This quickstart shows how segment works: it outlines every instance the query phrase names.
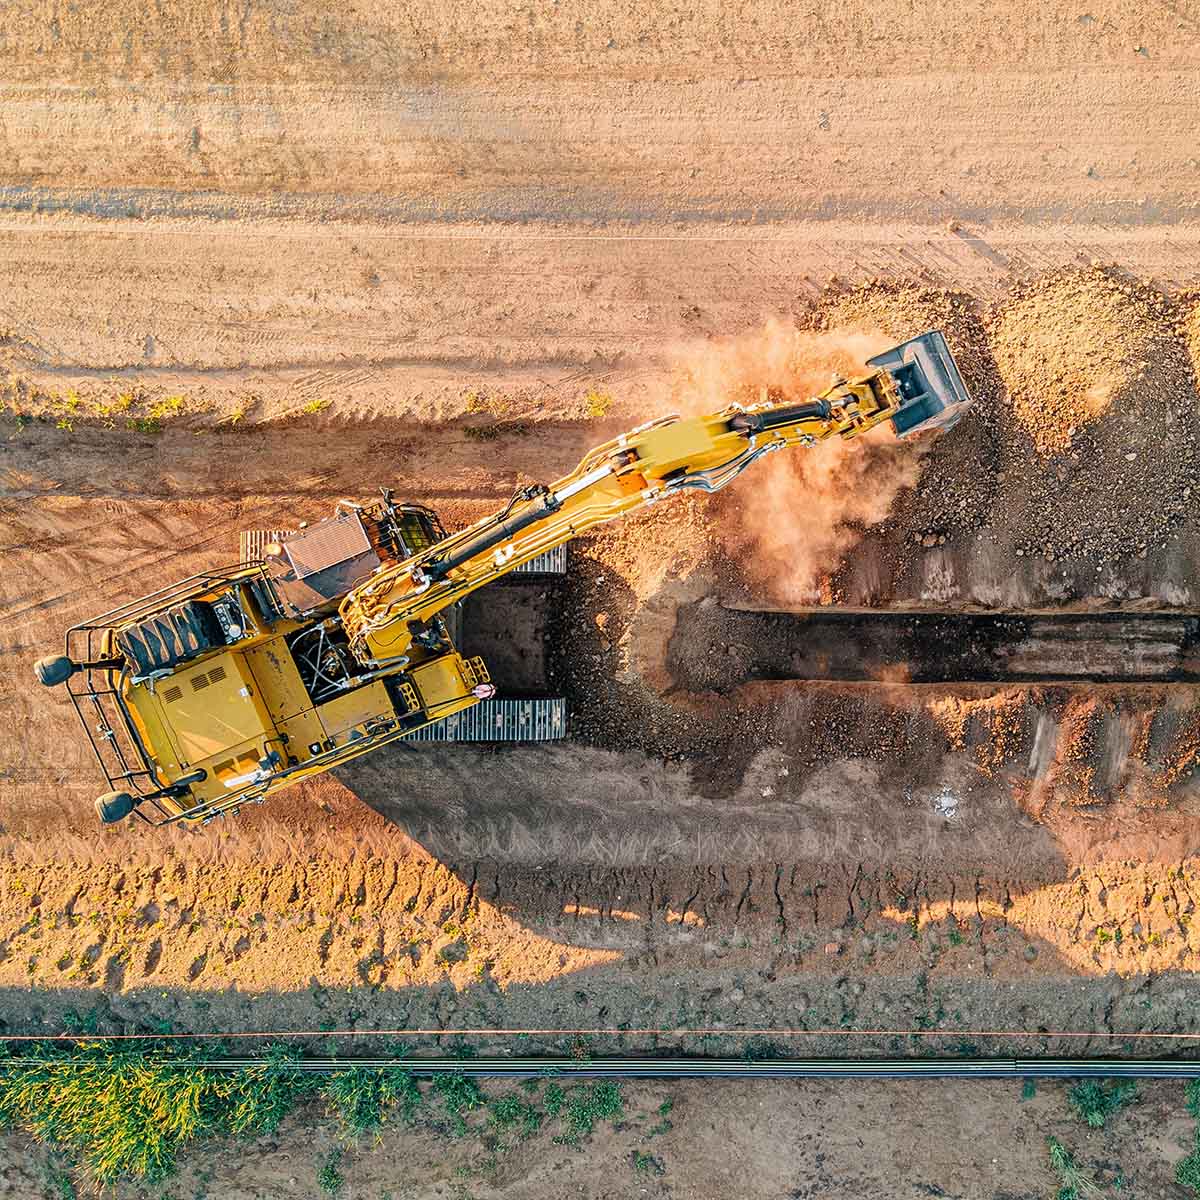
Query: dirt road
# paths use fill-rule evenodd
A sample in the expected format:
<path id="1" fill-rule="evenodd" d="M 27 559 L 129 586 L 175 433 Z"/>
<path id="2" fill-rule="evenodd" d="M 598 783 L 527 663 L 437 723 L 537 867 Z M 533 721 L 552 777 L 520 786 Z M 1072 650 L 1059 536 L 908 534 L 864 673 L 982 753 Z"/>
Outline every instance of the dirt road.
<path id="1" fill-rule="evenodd" d="M 0 260 L 8 284 L 1 319 L 22 369 L 60 385 L 127 372 L 171 390 L 201 388 L 230 404 L 245 391 L 281 407 L 320 397 L 352 400 L 357 412 L 410 412 L 432 419 L 460 410 L 465 391 L 516 375 L 559 395 L 604 382 L 640 403 L 668 344 L 683 337 L 736 332 L 813 297 L 827 276 L 913 278 L 993 294 L 1009 276 L 1102 259 L 1175 284 L 1194 283 L 1200 153 L 1192 119 L 1200 22 L 1177 4 L 1150 9 L 1120 0 L 1072 14 L 1017 2 L 966 13 L 955 3 L 918 3 L 902 13 L 870 2 L 807 10 L 749 4 L 656 16 L 616 2 L 545 15 L 498 3 L 466 22 L 429 4 L 404 13 L 368 3 L 345 20 L 311 7 L 109 5 L 104 14 L 35 3 L 11 21 L 2 46 Z"/>

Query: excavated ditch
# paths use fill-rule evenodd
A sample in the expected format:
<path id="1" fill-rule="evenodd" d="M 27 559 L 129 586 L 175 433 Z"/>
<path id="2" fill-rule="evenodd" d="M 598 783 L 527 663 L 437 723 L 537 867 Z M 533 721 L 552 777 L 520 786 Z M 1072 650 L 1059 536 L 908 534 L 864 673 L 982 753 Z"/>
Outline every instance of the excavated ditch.
<path id="1" fill-rule="evenodd" d="M 1052 613 L 949 613 L 823 609 L 792 612 L 738 610 L 708 598 L 681 606 L 667 647 L 666 668 L 676 686 L 695 692 L 727 692 L 754 680 L 794 680 L 881 683 L 1176 683 L 1200 681 L 1200 615 L 1156 612 Z"/>

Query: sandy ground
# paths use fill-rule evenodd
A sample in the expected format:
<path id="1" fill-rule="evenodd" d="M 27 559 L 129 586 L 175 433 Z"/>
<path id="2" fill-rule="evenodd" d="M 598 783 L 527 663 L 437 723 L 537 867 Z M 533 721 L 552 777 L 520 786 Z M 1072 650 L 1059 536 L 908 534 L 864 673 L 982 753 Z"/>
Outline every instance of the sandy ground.
<path id="1" fill-rule="evenodd" d="M 982 4 L 725 5 L 662 11 L 599 1 L 571 8 L 279 5 L 24 4 L 0 18 L 0 358 L 0 705 L 12 734 L 0 747 L 0 1019 L 7 1030 L 57 1029 L 72 1009 L 114 1029 L 509 1025 L 1031 1031 L 1092 1031 L 1092 1048 L 1131 1049 L 1120 1035 L 1192 1030 L 1200 708 L 1194 687 L 825 685 L 762 678 L 718 621 L 689 636 L 688 605 L 1061 609 L 1195 609 L 1200 148 L 1194 130 L 1200 22 L 1185 6 Z M 100 788 L 68 707 L 29 685 L 29 665 L 74 622 L 188 571 L 233 560 L 240 528 L 285 526 L 385 484 L 466 523 L 532 479 L 551 479 L 609 431 L 732 388 L 823 386 L 830 366 L 931 326 L 944 327 L 979 405 L 950 436 L 917 451 L 882 445 L 745 480 L 719 501 L 649 514 L 579 546 L 549 649 L 576 731 L 571 743 L 532 750 L 392 749 L 217 830 L 169 835 L 97 829 L 88 800 Z M 895 1095 L 810 1088 L 730 1091 L 727 1110 L 766 1106 L 766 1124 L 738 1125 L 691 1091 L 660 1179 L 635 1176 L 626 1135 L 600 1138 L 586 1155 L 542 1146 L 510 1177 L 470 1180 L 471 1194 L 559 1196 L 568 1170 L 582 1195 L 864 1195 L 1042 1195 L 1052 1186 L 1024 1109 L 1006 1090 L 931 1089 L 893 1146 Z M 363 1195 L 452 1194 L 443 1149 L 407 1135 L 354 1162 Z M 312 1154 L 300 1125 L 222 1179 L 221 1195 L 308 1187 Z M 1165 1192 L 1176 1145 L 1145 1135 L 1138 1195 Z M 723 655 L 720 695 L 681 688 L 671 664 Z M 23 1149 L 3 1188 L 37 1196 L 41 1167 Z M 994 1129 L 997 1165 L 953 1147 Z"/>

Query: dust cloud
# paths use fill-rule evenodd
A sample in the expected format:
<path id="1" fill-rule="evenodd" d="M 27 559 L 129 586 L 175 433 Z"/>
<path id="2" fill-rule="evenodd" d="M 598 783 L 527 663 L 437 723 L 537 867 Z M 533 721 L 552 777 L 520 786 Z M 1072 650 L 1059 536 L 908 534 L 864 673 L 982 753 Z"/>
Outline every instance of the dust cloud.
<path id="1" fill-rule="evenodd" d="M 883 521 L 900 491 L 917 483 L 923 446 L 898 442 L 887 423 L 856 440 L 831 439 L 812 448 L 783 451 L 758 462 L 729 488 L 731 521 L 721 527 L 726 549 L 737 556 L 749 578 L 774 603 L 797 606 L 831 601 L 829 581 L 846 551 L 857 541 L 865 527 Z M 679 355 L 678 377 L 671 398 L 673 408 L 685 414 L 719 410 L 733 402 L 756 403 L 765 389 L 773 401 L 805 400 L 826 390 L 835 374 L 849 378 L 866 373 L 865 360 L 896 343 L 896 339 L 881 332 L 811 332 L 798 330 L 782 321 L 770 320 L 761 330 L 734 338 L 688 346 Z"/>

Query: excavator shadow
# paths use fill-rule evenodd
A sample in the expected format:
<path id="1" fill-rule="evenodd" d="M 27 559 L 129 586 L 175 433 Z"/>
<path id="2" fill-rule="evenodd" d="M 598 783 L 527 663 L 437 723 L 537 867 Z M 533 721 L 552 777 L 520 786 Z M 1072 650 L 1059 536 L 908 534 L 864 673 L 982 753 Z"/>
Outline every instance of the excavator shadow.
<path id="1" fill-rule="evenodd" d="M 338 862 L 318 856 L 291 865 L 233 857 L 203 865 L 177 861 L 167 884 L 158 868 L 123 866 L 118 872 L 132 902 L 143 891 L 157 898 L 125 917 L 102 913 L 80 930 L 64 920 L 42 931 L 40 950 L 73 967 L 67 979 L 33 956 L 34 982 L 0 986 L 0 1035 L 140 1033 L 265 1034 L 261 1041 L 224 1043 L 241 1053 L 294 1033 L 298 1044 L 323 1054 L 423 1052 L 603 1054 L 680 1052 L 724 1057 L 1011 1054 L 1186 1056 L 1189 1044 L 1172 1035 L 1200 1032 L 1191 996 L 1197 958 L 1184 918 L 1197 879 L 1145 868 L 1047 870 L 1043 879 L 892 868 L 878 863 L 618 868 L 579 864 L 531 868 L 491 862 L 441 864 L 417 852 Z M 47 917 L 79 893 L 79 874 L 49 871 L 38 878 Z M 5 930 L 10 950 L 29 931 Z"/>

